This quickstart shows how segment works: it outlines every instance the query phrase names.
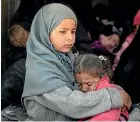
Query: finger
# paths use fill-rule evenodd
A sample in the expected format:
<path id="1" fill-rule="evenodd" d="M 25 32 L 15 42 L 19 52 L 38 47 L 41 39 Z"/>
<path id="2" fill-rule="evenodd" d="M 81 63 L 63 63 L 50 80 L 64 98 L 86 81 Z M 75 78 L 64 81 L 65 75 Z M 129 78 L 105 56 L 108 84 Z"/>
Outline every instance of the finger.
<path id="1" fill-rule="evenodd" d="M 127 108 L 126 107 L 122 107 L 121 111 L 123 112 L 127 110 Z"/>
<path id="2" fill-rule="evenodd" d="M 129 103 L 128 107 L 128 111 L 131 107 L 131 103 Z"/>

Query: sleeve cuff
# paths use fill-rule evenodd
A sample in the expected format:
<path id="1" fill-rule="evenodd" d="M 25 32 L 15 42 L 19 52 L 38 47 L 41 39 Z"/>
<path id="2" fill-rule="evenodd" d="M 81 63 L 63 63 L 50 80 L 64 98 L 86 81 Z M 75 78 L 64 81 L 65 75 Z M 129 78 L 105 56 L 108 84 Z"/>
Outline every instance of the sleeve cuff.
<path id="1" fill-rule="evenodd" d="M 109 92 L 112 105 L 111 107 L 112 109 L 115 108 L 119 108 L 123 107 L 123 102 L 120 95 L 119 90 L 118 90 L 115 88 L 107 88 L 108 92 Z"/>

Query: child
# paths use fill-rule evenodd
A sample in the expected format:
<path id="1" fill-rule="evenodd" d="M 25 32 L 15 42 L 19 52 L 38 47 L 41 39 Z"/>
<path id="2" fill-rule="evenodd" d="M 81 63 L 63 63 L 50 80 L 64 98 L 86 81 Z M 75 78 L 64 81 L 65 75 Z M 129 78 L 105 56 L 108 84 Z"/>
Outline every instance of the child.
<path id="1" fill-rule="evenodd" d="M 106 87 L 111 88 L 118 87 L 115 85 L 110 83 L 111 72 L 111 68 L 107 59 L 102 56 L 98 56 L 91 54 L 87 54 L 85 55 L 81 55 L 77 57 L 76 57 L 74 65 L 75 67 L 75 75 L 76 81 L 79 85 L 80 89 L 85 92 L 90 92 L 102 89 L 103 88 L 108 88 Z M 119 109 L 112 109 L 106 112 L 100 113 L 102 114 L 95 115 L 95 116 L 79 120 L 82 121 L 88 120 L 95 121 L 113 121 L 124 120 L 128 120 L 128 113 L 126 110 L 122 111 L 118 108 Z M 118 89 L 120 89 L 119 87 Z"/>
<path id="2" fill-rule="evenodd" d="M 27 50 L 26 71 L 24 89 L 22 96 L 22 101 L 30 120 L 37 121 L 64 121 L 73 120 L 81 118 L 87 117 L 98 114 L 104 111 L 110 110 L 112 108 L 119 108 L 123 106 L 123 104 L 129 107 L 130 102 L 129 99 L 129 95 L 122 90 L 121 92 L 115 88 L 102 89 L 102 90 L 95 92 L 86 94 L 80 91 L 79 90 L 78 85 L 74 82 L 75 80 L 73 73 L 73 67 L 74 57 L 70 50 L 74 44 L 75 40 L 75 36 L 77 25 L 77 21 L 76 17 L 74 13 L 71 9 L 64 5 L 55 3 L 44 6 L 40 9 L 35 16 L 35 17 L 31 26 L 31 30 L 27 42 Z M 100 108 L 100 104 L 106 107 L 104 108 Z M 83 112 L 83 107 L 85 108 Z"/>
<path id="3" fill-rule="evenodd" d="M 112 34 L 107 36 L 103 34 L 102 33 L 99 37 L 99 40 L 94 41 L 91 45 L 91 47 L 94 51 L 94 49 L 101 51 L 99 52 L 102 52 L 102 56 L 104 54 L 113 54 L 114 48 L 115 50 L 118 46 L 120 41 L 119 35 L 116 33 L 112 33 Z"/>
<path id="4" fill-rule="evenodd" d="M 136 34 L 140 24 L 140 11 L 139 9 L 136 15 L 135 15 L 133 23 L 134 29 L 134 31 L 129 34 L 126 38 L 123 44 L 122 45 L 121 49 L 117 52 L 115 59 L 114 58 L 113 70 L 115 70 L 117 66 L 119 61 L 120 61 L 120 58 L 123 52 L 126 50 L 133 40 Z"/>

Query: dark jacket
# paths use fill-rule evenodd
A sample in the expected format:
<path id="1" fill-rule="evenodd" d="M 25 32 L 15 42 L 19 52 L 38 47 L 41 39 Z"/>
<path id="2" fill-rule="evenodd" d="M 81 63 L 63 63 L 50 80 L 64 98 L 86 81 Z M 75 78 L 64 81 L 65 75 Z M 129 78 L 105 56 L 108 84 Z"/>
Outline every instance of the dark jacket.
<path id="1" fill-rule="evenodd" d="M 21 58 L 12 65 L 6 70 L 1 77 L 1 97 L 2 101 L 1 106 L 2 104 L 2 109 L 8 104 L 21 105 L 21 97 L 23 89 L 24 84 L 25 72 L 25 60 L 26 60 L 25 58 Z"/>

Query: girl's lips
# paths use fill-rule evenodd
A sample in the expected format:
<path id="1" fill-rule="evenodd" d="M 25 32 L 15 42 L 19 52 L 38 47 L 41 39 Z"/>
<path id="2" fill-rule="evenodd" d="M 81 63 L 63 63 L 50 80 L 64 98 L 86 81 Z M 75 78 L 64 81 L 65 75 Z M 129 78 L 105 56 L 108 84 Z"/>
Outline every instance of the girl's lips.
<path id="1" fill-rule="evenodd" d="M 64 45 L 64 47 L 68 48 L 72 47 L 72 45 Z"/>

